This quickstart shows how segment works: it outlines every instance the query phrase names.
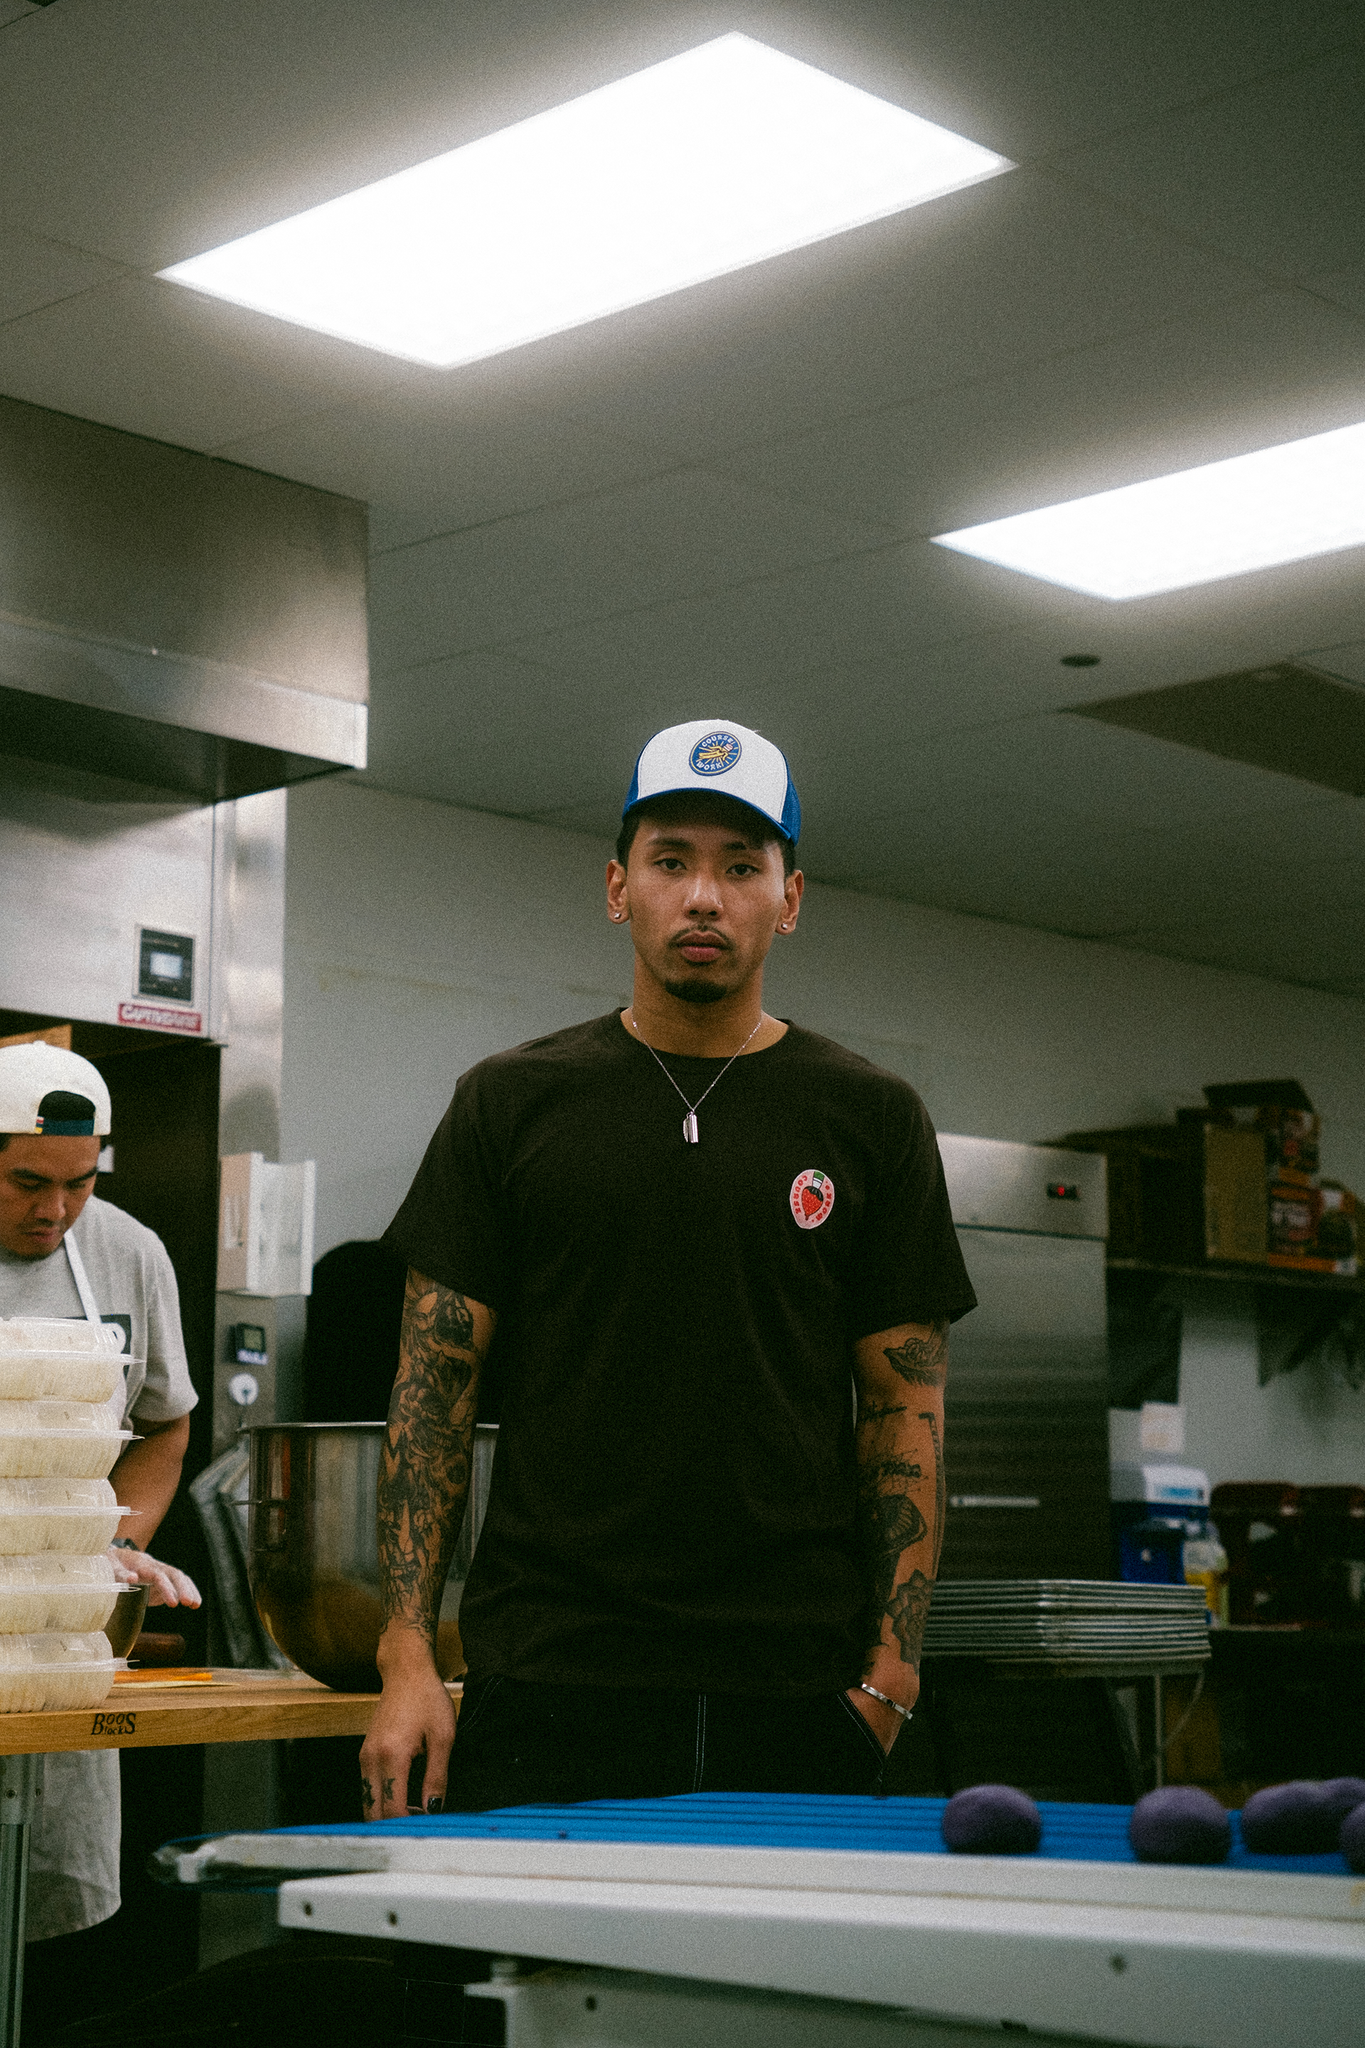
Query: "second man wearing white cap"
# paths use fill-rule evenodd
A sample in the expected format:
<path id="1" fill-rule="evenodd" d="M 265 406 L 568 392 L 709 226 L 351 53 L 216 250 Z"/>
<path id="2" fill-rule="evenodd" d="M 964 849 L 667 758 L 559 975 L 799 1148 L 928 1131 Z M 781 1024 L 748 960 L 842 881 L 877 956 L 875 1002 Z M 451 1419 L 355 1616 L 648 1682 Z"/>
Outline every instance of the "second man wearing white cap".
<path id="1" fill-rule="evenodd" d="M 464 1075 L 390 1234 L 410 1263 L 401 1359 L 380 1480 L 384 1697 L 362 1754 L 363 1796 L 372 1817 L 408 1811 L 410 1764 L 423 1758 L 421 1804 L 463 1808 L 705 1790 L 871 1792 L 917 1694 L 920 1641 L 944 1523 L 943 1393 L 948 1323 L 974 1304 L 953 1231 L 934 1133 L 918 1096 L 900 1079 L 762 1008 L 763 967 L 773 942 L 796 929 L 804 888 L 794 857 L 801 812 L 783 754 L 755 731 L 720 718 L 656 734 L 640 755 L 607 879 L 607 914 L 634 938 L 633 1002 L 626 1008 L 487 1060 Z M 462 1509 L 480 1387 L 498 1392 L 501 1426 L 490 1503 L 460 1612 L 469 1673 L 452 1759 L 453 1714 L 432 1660 L 434 1619 Z"/>

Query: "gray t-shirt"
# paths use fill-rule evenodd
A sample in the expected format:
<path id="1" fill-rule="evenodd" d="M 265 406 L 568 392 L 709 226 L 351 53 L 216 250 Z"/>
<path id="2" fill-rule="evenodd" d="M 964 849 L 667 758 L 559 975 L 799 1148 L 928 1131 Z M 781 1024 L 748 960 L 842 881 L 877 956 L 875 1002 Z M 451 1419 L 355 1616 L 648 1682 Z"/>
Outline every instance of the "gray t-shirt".
<path id="1" fill-rule="evenodd" d="M 186 1365 L 175 1275 L 167 1251 L 153 1232 L 116 1207 L 92 1195 L 72 1230 L 102 1318 L 119 1320 L 125 1330 L 125 1423 L 161 1424 L 188 1413 L 198 1401 Z M 47 1757 L 43 1808 L 31 1834 L 26 1935 L 32 1941 L 76 1931 L 108 1919 L 119 1907 L 120 1780 L 117 1752 L 60 1753 Z M 64 1246 L 40 1260 L 24 1259 L 0 1249 L 0 1317 L 81 1317 L 85 1315 Z"/>

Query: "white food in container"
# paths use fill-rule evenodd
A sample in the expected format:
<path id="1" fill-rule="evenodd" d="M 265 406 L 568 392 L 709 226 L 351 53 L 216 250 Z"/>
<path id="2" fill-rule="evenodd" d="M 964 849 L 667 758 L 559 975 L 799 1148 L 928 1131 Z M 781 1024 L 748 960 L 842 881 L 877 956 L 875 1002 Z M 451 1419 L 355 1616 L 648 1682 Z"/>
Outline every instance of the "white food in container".
<path id="1" fill-rule="evenodd" d="M 121 1389 L 126 1360 L 123 1355 L 124 1330 L 117 1324 L 95 1325 L 85 1321 L 14 1319 L 0 1322 L 0 1400 L 24 1400 L 51 1397 L 65 1400 L 107 1402 Z"/>
<path id="2" fill-rule="evenodd" d="M 118 1430 L 115 1409 L 107 1403 L 42 1400 L 26 1401 L 0 1399 L 0 1477 L 106 1477 L 133 1433 Z"/>
<path id="3" fill-rule="evenodd" d="M 0 1478 L 0 1558 L 50 1552 L 80 1557 L 104 1550 L 118 1532 L 122 1521 L 129 1511 L 119 1506 L 108 1478 L 85 1479 L 53 1478 Z"/>
<path id="4" fill-rule="evenodd" d="M 85 1355 L 63 1352 L 0 1352 L 0 1400 L 25 1401 L 44 1398 L 106 1404 L 123 1386 L 124 1360 L 117 1355 Z"/>
<path id="5" fill-rule="evenodd" d="M 113 1657 L 107 1637 L 100 1631 L 86 1632 L 37 1632 L 0 1636 L 0 1712 L 28 1712 L 97 1707 L 109 1693 L 120 1661 Z"/>
<path id="6" fill-rule="evenodd" d="M 121 1587 L 106 1551 L 86 1556 L 64 1557 L 50 1552 L 33 1556 L 0 1556 L 0 1635 L 39 1631 L 88 1632 L 103 1628 L 113 1611 Z"/>

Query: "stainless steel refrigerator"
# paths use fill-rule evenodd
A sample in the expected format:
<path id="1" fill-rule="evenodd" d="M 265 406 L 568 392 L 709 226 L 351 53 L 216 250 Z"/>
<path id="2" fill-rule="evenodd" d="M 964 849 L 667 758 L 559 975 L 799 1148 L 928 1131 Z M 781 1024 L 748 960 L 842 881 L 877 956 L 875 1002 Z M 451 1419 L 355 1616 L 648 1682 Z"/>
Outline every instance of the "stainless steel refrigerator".
<path id="1" fill-rule="evenodd" d="M 1106 1162 L 1104 1156 L 981 1138 L 941 1136 L 940 1144 L 955 1224 L 980 1306 L 952 1329 L 946 1401 L 947 1527 L 940 1575 L 945 1578 L 1110 1577 L 1105 1259 L 1107 1224 Z"/>

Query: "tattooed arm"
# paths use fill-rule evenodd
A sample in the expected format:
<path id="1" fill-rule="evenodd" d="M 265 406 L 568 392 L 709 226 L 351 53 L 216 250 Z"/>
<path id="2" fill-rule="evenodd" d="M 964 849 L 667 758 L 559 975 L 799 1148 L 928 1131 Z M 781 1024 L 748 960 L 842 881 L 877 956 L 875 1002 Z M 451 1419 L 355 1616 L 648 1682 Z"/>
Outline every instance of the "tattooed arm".
<path id="1" fill-rule="evenodd" d="M 948 1324 L 908 1325 L 863 1339 L 856 1347 L 854 1369 L 858 1395 L 857 1446 L 860 1527 L 868 1599 L 866 1681 L 906 1708 L 918 1698 L 920 1649 L 943 1538 L 945 1495 L 943 1456 L 943 1389 L 946 1376 Z M 888 1750 L 902 1724 L 899 1715 L 857 1688 L 849 1694 Z"/>
<path id="2" fill-rule="evenodd" d="M 409 1770 L 415 1758 L 426 1755 L 421 1807 L 428 1811 L 442 1799 L 455 1724 L 452 1706 L 435 1666 L 434 1649 L 439 1608 L 468 1489 L 480 1367 L 494 1335 L 493 1312 L 410 1268 L 407 1278 L 397 1378 L 392 1396 L 378 1482 L 378 1535 L 383 1623 L 378 1655 L 384 1693 L 361 1752 L 362 1804 L 366 1819 L 406 1815 Z"/>

